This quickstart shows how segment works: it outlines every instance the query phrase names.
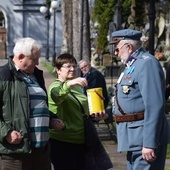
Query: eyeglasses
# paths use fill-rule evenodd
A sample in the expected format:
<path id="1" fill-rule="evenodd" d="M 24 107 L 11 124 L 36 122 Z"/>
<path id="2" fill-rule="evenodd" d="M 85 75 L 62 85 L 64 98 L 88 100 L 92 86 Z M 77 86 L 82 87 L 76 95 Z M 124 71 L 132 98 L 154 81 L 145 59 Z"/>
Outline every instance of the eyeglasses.
<path id="1" fill-rule="evenodd" d="M 62 67 L 67 69 L 70 70 L 71 68 L 76 69 L 77 69 L 77 65 L 63 65 Z"/>
<path id="2" fill-rule="evenodd" d="M 114 53 L 118 54 L 119 52 L 124 46 L 128 44 L 129 43 L 127 43 L 123 44 L 120 48 L 116 47 L 114 51 Z"/>
<path id="3" fill-rule="evenodd" d="M 80 67 L 80 70 L 82 70 L 88 66 L 88 64 L 87 64 L 82 67 Z"/>

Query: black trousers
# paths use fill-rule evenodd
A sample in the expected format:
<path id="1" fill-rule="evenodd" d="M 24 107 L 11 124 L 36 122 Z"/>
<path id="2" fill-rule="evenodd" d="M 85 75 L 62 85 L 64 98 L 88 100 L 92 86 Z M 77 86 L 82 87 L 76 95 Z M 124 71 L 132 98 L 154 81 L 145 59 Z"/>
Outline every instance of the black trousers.
<path id="1" fill-rule="evenodd" d="M 49 146 L 45 146 L 47 147 L 37 148 L 32 148 L 32 149 L 31 153 L 27 154 L 1 154 L 0 157 L 0 170 L 51 170 L 50 154 L 50 150 Z"/>
<path id="2" fill-rule="evenodd" d="M 51 161 L 53 165 L 54 170 L 82 170 L 84 169 L 85 159 L 85 145 L 83 144 L 76 144 L 65 142 L 60 141 L 52 139 L 50 139 L 51 145 L 51 151 L 50 153 Z"/>

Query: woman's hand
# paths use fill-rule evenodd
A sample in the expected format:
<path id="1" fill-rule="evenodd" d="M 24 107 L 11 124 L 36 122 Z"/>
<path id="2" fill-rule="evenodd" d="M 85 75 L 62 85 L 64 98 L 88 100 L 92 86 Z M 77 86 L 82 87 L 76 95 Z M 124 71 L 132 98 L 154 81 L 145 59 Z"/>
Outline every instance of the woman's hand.
<path id="1" fill-rule="evenodd" d="M 105 110 L 97 112 L 90 114 L 90 115 L 94 121 L 98 121 L 106 119 L 109 117 L 107 113 L 106 114 Z"/>
<path id="2" fill-rule="evenodd" d="M 52 118 L 50 121 L 50 128 L 56 130 L 60 130 L 64 128 L 65 126 L 62 120 L 57 118 Z"/>
<path id="3" fill-rule="evenodd" d="M 78 78 L 70 80 L 67 82 L 67 86 L 72 87 L 70 86 L 79 85 L 83 87 L 84 87 L 88 85 L 88 83 L 86 79 L 81 77 L 78 77 Z"/>

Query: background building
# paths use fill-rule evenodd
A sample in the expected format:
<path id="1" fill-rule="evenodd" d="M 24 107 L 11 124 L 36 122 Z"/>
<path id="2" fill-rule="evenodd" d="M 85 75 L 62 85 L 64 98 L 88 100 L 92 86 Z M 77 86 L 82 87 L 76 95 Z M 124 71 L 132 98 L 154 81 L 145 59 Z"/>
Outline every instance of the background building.
<path id="1" fill-rule="evenodd" d="M 1 12 L 0 19 L 0 58 L 7 58 L 8 56 L 13 54 L 13 52 L 12 51 L 15 43 L 18 38 L 27 37 L 31 37 L 35 39 L 40 41 L 43 45 L 42 56 L 46 56 L 47 40 L 47 21 L 42 13 L 40 13 L 40 7 L 45 4 L 45 0 L 14 0 L 16 1 L 10 0 L 0 0 L 0 14 Z M 51 16 L 49 22 L 49 53 L 50 57 L 52 57 L 53 49 L 53 45 L 55 44 L 56 54 L 59 54 L 61 50 L 62 40 L 62 31 L 61 10 L 57 9 L 55 13 L 51 14 Z M 55 35 L 54 34 L 53 27 L 54 29 L 54 23 L 55 25 L 56 31 Z M 55 37 L 55 43 L 53 41 L 53 37 L 54 35 Z M 55 24 L 54 22 L 54 15 L 55 14 Z"/>

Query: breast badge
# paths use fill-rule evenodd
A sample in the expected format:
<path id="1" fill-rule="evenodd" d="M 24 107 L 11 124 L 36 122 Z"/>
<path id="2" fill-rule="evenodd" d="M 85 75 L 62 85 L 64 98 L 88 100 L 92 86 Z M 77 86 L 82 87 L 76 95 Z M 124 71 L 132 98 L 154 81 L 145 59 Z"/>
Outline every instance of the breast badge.
<path id="1" fill-rule="evenodd" d="M 123 93 L 127 94 L 131 91 L 130 90 L 129 86 L 125 85 L 122 87 L 122 89 Z"/>

